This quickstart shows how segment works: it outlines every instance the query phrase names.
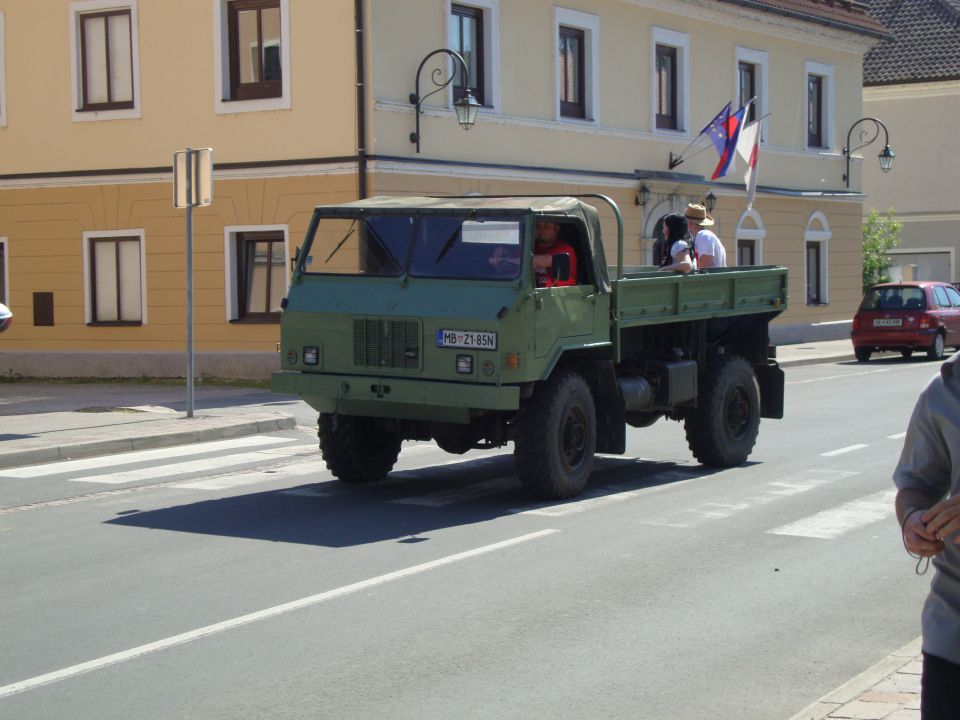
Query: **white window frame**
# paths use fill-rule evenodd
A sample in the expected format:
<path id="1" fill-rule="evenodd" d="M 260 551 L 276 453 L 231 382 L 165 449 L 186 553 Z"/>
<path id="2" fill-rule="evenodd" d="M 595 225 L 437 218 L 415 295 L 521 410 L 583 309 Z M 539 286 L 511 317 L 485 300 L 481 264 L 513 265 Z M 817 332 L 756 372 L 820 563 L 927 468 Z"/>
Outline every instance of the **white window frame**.
<path id="1" fill-rule="evenodd" d="M 10 294 L 9 279 L 9 268 L 10 262 L 8 237 L 0 237 L 0 248 L 2 248 L 3 266 L 3 283 L 4 293 L 0 294 L 0 302 L 9 307 L 9 298 Z"/>
<path id="2" fill-rule="evenodd" d="M 553 59 L 555 82 L 555 117 L 557 122 L 596 125 L 599 120 L 599 97 L 600 70 L 599 63 L 600 23 L 599 16 L 556 6 L 554 13 L 553 38 Z M 571 27 L 584 32 L 584 61 L 587 66 L 584 70 L 584 87 L 585 119 L 573 118 L 561 115 L 561 102 L 559 60 L 559 32 L 561 26 Z"/>
<path id="3" fill-rule="evenodd" d="M 237 236 L 242 233 L 249 232 L 282 232 L 285 257 L 287 261 L 285 265 L 285 286 L 289 287 L 291 276 L 289 241 L 289 225 L 241 225 L 224 227 L 224 247 L 225 297 L 225 314 L 227 322 L 240 320 L 240 313 L 237 282 Z"/>
<path id="4" fill-rule="evenodd" d="M 292 108 L 291 83 L 291 42 L 289 0 L 280 0 L 281 52 L 282 76 L 280 97 L 243 100 L 237 100 L 226 98 L 230 91 L 230 56 L 228 22 L 228 0 L 212 0 L 214 44 L 214 109 L 216 114 L 230 114 L 278 110 L 288 110 Z"/>
<path id="5" fill-rule="evenodd" d="M 751 209 L 743 212 L 739 219 L 735 235 L 735 243 L 734 264 L 739 264 L 739 249 L 738 244 L 739 240 L 751 240 L 755 242 L 755 259 L 756 265 L 763 265 L 763 245 L 766 235 L 766 231 L 760 214 L 755 210 Z M 749 220 L 753 222 L 756 227 L 744 227 L 744 220 Z"/>
<path id="6" fill-rule="evenodd" d="M 92 314 L 93 310 L 92 292 L 93 284 L 93 279 L 90 274 L 92 264 L 90 254 L 91 244 L 89 240 L 116 237 L 137 237 L 140 245 L 140 277 L 141 299 L 141 314 L 140 325 L 146 325 L 148 321 L 147 314 L 146 254 L 145 233 L 144 229 L 125 229 L 117 230 L 85 231 L 82 235 L 83 278 L 84 290 L 84 311 L 85 323 L 89 325 L 94 322 Z"/>
<path id="7" fill-rule="evenodd" d="M 137 0 L 85 0 L 69 4 L 69 29 L 72 85 L 72 121 L 79 122 L 141 118 L 141 100 Z M 87 13 L 103 11 L 113 9 L 129 10 L 131 26 L 130 30 L 132 69 L 133 107 L 113 110 L 85 111 L 79 110 L 82 104 L 82 89 L 83 85 L 80 38 L 80 16 Z"/>
<path id="8" fill-rule="evenodd" d="M 769 58 L 767 52 L 738 46 L 736 52 L 734 71 L 734 98 L 740 98 L 739 62 L 746 62 L 756 67 L 756 82 L 757 88 L 756 117 L 761 118 L 768 113 L 768 92 Z M 760 144 L 765 146 L 768 132 L 768 119 L 761 120 Z"/>
<path id="9" fill-rule="evenodd" d="M 3 11 L 0 11 L 0 127 L 6 127 L 7 123 L 6 85 L 5 76 L 5 16 Z"/>
<path id="10" fill-rule="evenodd" d="M 803 135 L 802 146 L 808 151 L 814 153 L 832 152 L 836 146 L 834 138 L 835 129 L 834 112 L 834 66 L 812 61 L 806 61 L 802 87 L 803 91 Z M 824 145 L 820 147 L 812 147 L 807 144 L 807 130 L 809 123 L 807 95 L 808 89 L 808 79 L 810 75 L 821 76 L 826 87 L 823 89 L 822 106 L 822 133 Z"/>
<path id="11" fill-rule="evenodd" d="M 821 300 L 819 305 L 829 305 L 829 242 L 832 236 L 826 215 L 821 211 L 814 211 L 809 217 L 805 228 L 802 251 L 804 274 L 804 302 L 809 306 L 806 299 L 807 279 L 807 268 L 806 247 L 808 242 L 816 242 L 820 244 L 820 257 L 821 261 L 820 272 Z M 818 224 L 821 229 L 814 229 Z"/>
<path id="12" fill-rule="evenodd" d="M 500 23 L 499 0 L 445 0 L 445 28 L 449 28 L 449 19 L 452 13 L 451 5 L 456 4 L 481 9 L 483 19 L 483 44 L 485 91 L 485 100 L 484 111 L 498 113 L 501 107 L 500 56 Z M 447 102 L 451 107 L 453 102 L 452 84 L 447 89 Z M 453 46 L 448 37 L 447 47 Z"/>
<path id="13" fill-rule="evenodd" d="M 689 65 L 690 43 L 689 34 L 653 26 L 650 50 L 650 128 L 653 133 L 660 134 L 687 136 L 690 131 L 689 113 L 690 107 L 690 77 Z M 678 123 L 680 127 L 675 129 L 656 128 L 657 90 L 656 49 L 659 44 L 677 49 L 677 81 Z"/>

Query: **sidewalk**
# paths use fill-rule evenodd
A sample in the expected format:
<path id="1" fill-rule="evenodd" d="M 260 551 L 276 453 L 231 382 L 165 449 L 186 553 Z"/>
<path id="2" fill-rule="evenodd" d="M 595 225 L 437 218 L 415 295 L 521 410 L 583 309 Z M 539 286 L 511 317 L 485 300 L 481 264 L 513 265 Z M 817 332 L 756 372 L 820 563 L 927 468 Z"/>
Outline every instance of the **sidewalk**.
<path id="1" fill-rule="evenodd" d="M 131 383 L 0 383 L 0 475 L 3 468 L 149 448 L 168 447 L 295 428 L 296 417 L 275 408 L 291 408 L 291 399 L 270 395 L 269 391 L 219 387 L 197 387 L 194 417 L 186 418 L 184 387 Z M 794 716 L 791 720 L 919 720 L 919 688 L 920 648 L 919 638 Z M 784 369 L 809 364 L 853 361 L 853 352 L 849 339 L 779 346 L 776 359 Z"/>

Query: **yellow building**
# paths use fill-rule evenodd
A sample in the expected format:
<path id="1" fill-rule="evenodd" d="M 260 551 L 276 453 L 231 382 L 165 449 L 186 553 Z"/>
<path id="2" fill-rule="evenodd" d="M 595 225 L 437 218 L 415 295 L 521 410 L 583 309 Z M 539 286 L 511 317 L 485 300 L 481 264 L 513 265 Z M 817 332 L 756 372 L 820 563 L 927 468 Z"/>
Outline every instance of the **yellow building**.
<path id="1" fill-rule="evenodd" d="M 861 115 L 861 60 L 884 31 L 859 2 L 710 0 L 581 0 L 564 5 L 538 0 L 0 0 L 0 297 L 16 315 L 0 346 L 0 372 L 34 376 L 184 375 L 186 335 L 185 211 L 172 208 L 172 153 L 191 146 L 214 148 L 214 202 L 194 212 L 194 316 L 198 374 L 263 377 L 276 366 L 279 308 L 295 250 L 314 205 L 379 194 L 607 194 L 625 210 L 627 264 L 649 263 L 660 217 L 713 194 L 717 227 L 730 263 L 783 264 L 791 270 L 791 307 L 778 321 L 775 340 L 841 336 L 858 300 L 860 281 L 859 159 L 854 160 L 850 190 L 843 181 L 842 143 L 847 127 Z M 762 126 L 759 193 L 747 211 L 742 168 L 711 182 L 718 153 L 697 133 L 727 103 L 753 97 Z M 461 51 L 471 71 L 423 101 L 418 145 L 410 140 L 417 120 L 410 97 L 418 80 L 423 97 L 454 68 L 446 52 L 426 57 L 442 47 Z M 467 83 L 483 106 L 473 130 L 459 129 L 452 108 Z"/>

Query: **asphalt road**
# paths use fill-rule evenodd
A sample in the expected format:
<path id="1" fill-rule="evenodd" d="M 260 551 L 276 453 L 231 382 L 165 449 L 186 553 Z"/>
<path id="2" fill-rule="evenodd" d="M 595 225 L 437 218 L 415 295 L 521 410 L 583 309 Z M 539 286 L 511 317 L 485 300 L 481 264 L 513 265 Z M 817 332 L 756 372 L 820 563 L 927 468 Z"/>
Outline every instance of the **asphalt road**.
<path id="1" fill-rule="evenodd" d="M 688 453 L 680 424 L 665 422 L 630 433 L 627 457 L 601 457 L 587 494 L 569 503 L 532 503 L 519 491 L 508 450 L 451 457 L 424 443 L 407 448 L 392 478 L 379 486 L 349 487 L 332 480 L 322 468 L 311 432 L 289 431 L 190 454 L 198 445 L 149 456 L 114 456 L 68 464 L 0 471 L 0 716 L 3 720 L 229 718 L 509 718 L 784 719 L 919 635 L 919 611 L 930 577 L 917 577 L 899 542 L 890 477 L 914 399 L 937 365 L 893 360 L 788 368 L 786 420 L 765 422 L 749 465 L 716 473 L 697 466 Z"/>

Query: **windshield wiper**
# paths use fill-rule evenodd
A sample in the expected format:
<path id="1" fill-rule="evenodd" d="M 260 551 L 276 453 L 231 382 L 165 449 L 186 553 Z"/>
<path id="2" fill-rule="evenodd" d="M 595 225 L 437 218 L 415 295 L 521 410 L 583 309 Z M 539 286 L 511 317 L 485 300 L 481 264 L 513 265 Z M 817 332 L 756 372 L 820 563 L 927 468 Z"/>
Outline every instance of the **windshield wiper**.
<path id="1" fill-rule="evenodd" d="M 461 231 L 462 226 L 462 222 L 454 231 L 444 244 L 434 263 L 438 264 L 453 246 L 454 242 Z"/>
<path id="2" fill-rule="evenodd" d="M 328 263 L 330 260 L 339 250 L 354 232 L 356 223 L 356 218 L 354 218 L 352 223 L 346 234 L 344 236 L 339 242 L 329 255 L 324 262 L 324 264 Z"/>

